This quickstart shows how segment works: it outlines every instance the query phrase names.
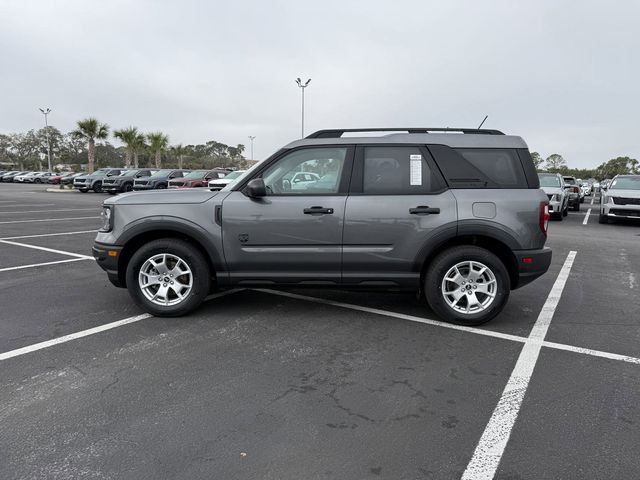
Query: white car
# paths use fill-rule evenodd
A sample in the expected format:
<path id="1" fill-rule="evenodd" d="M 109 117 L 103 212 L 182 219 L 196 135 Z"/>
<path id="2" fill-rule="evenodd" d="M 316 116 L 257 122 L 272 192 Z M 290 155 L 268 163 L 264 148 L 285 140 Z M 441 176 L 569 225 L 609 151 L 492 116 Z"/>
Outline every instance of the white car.
<path id="1" fill-rule="evenodd" d="M 232 182 L 242 174 L 246 170 L 237 170 L 228 174 L 223 178 L 214 179 L 209 181 L 208 184 L 209 189 L 213 191 L 221 190 L 222 189 Z"/>
<path id="2" fill-rule="evenodd" d="M 285 190 L 287 189 L 286 182 L 289 181 L 289 189 L 293 191 L 302 191 L 306 190 L 309 185 L 316 182 L 321 178 L 316 173 L 310 172 L 296 172 L 291 178 L 290 180 L 286 179 L 283 182 Z"/>
<path id="3" fill-rule="evenodd" d="M 28 172 L 28 173 L 14 177 L 14 182 L 23 183 L 32 181 L 32 177 L 39 174 L 39 172 Z"/>

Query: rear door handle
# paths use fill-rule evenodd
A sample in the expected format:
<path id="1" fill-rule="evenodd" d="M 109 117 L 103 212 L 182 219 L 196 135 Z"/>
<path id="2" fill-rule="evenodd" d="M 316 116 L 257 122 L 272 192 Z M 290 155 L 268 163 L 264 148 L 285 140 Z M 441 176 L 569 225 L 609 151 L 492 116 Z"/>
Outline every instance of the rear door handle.
<path id="1" fill-rule="evenodd" d="M 410 208 L 408 213 L 416 215 L 420 215 L 439 214 L 440 212 L 440 208 L 435 207 L 423 206 L 416 206 L 418 207 Z"/>
<path id="2" fill-rule="evenodd" d="M 308 214 L 312 215 L 317 214 L 333 214 L 335 209 L 331 208 L 325 208 L 321 206 L 311 206 L 313 207 L 305 208 L 303 211 L 304 214 Z"/>

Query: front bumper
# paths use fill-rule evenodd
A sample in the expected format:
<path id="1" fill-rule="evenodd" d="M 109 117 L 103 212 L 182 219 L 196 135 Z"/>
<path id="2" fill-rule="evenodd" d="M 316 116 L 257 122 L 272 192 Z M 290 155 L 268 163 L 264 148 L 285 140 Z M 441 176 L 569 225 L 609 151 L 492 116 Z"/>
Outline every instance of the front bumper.
<path id="1" fill-rule="evenodd" d="M 549 201 L 549 213 L 551 214 L 561 212 L 561 203 L 558 201 Z"/>
<path id="2" fill-rule="evenodd" d="M 133 190 L 151 190 L 155 188 L 155 185 L 135 185 L 134 183 Z"/>
<path id="3" fill-rule="evenodd" d="M 118 268 L 119 260 L 123 247 L 121 246 L 106 244 L 98 242 L 95 242 L 92 248 L 92 254 L 97 263 L 107 274 L 108 278 L 113 285 L 123 288 L 126 286 L 124 278 L 124 275 L 120 275 Z"/>
<path id="4" fill-rule="evenodd" d="M 515 285 L 512 285 L 512 289 L 517 289 L 531 282 L 542 275 L 547 272 L 551 262 L 552 256 L 552 250 L 547 247 L 534 250 L 522 250 L 514 251 L 517 267 L 517 277 Z"/>
<path id="5" fill-rule="evenodd" d="M 603 214 L 608 216 L 612 218 L 640 218 L 640 205 L 624 205 L 609 203 L 603 204 Z"/>

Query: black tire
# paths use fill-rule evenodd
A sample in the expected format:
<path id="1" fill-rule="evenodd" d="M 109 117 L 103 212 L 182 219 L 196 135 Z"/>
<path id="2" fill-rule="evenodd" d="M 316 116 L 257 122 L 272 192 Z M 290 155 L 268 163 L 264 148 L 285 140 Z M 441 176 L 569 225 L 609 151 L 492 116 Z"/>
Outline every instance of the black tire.
<path id="1" fill-rule="evenodd" d="M 156 188 L 157 189 L 167 189 L 167 184 L 164 184 L 163 183 L 159 184 Z"/>
<path id="2" fill-rule="evenodd" d="M 583 197 L 580 199 L 580 203 L 584 203 L 585 199 L 585 197 Z"/>
<path id="3" fill-rule="evenodd" d="M 36 183 L 40 184 L 41 182 L 41 180 L 40 179 L 36 179 L 35 178 L 34 183 Z"/>
<path id="4" fill-rule="evenodd" d="M 563 219 L 563 212 L 558 212 L 551 215 L 551 218 L 558 221 L 562 221 Z"/>
<path id="5" fill-rule="evenodd" d="M 601 213 L 599 216 L 599 223 L 602 224 L 607 224 L 609 223 L 609 219 L 608 216 Z"/>
<path id="6" fill-rule="evenodd" d="M 100 182 L 95 182 L 92 188 L 95 193 L 101 193 L 102 191 L 102 183 Z"/>
<path id="7" fill-rule="evenodd" d="M 573 211 L 579 212 L 580 210 L 580 204 L 581 203 L 577 202 L 576 203 L 573 207 Z"/>
<path id="8" fill-rule="evenodd" d="M 122 190 L 126 193 L 127 192 L 131 192 L 133 189 L 133 185 L 129 183 L 128 183 L 124 185 L 124 189 Z"/>
<path id="9" fill-rule="evenodd" d="M 204 300 L 210 289 L 210 273 L 208 264 L 202 253 L 194 246 L 186 241 L 170 238 L 165 238 L 152 241 L 139 248 L 132 256 L 127 266 L 126 273 L 126 280 L 127 288 L 133 300 L 147 312 L 157 317 L 176 317 L 185 315 L 196 309 Z M 161 306 L 154 303 L 145 296 L 140 287 L 138 280 L 140 270 L 145 262 L 155 255 L 163 253 L 171 254 L 179 257 L 187 264 L 192 273 L 192 289 L 180 303 L 168 306 Z"/>
<path id="10" fill-rule="evenodd" d="M 474 246 L 456 246 L 442 252 L 434 259 L 428 267 L 424 282 L 424 288 L 426 299 L 431 307 L 439 317 L 448 322 L 470 326 L 486 323 L 500 313 L 504 307 L 508 299 L 510 291 L 510 278 L 506 267 L 498 257 L 486 249 Z M 442 283 L 447 272 L 457 264 L 466 261 L 474 261 L 482 263 L 492 272 L 496 280 L 496 289 L 494 301 L 482 311 L 474 314 L 461 313 L 453 309 L 446 301 L 442 292 Z"/>
<path id="11" fill-rule="evenodd" d="M 88 191 L 88 189 L 77 189 L 82 193 L 87 193 Z"/>
<path id="12" fill-rule="evenodd" d="M 569 208 L 569 204 L 568 202 L 565 208 L 562 212 L 562 216 L 564 217 L 568 216 Z"/>

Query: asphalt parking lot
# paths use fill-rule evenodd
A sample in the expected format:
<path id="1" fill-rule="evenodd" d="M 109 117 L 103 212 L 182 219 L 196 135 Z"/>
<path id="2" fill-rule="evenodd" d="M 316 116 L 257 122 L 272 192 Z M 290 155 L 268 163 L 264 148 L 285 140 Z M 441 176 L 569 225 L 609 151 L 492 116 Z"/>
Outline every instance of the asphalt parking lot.
<path id="1" fill-rule="evenodd" d="M 640 265 L 640 223 L 597 224 L 597 207 L 587 216 L 591 198 L 561 222 L 551 221 L 548 245 L 555 251 L 550 271 L 534 283 L 514 292 L 501 316 L 482 328 L 460 328 L 439 323 L 425 303 L 408 294 L 354 292 L 241 290 L 216 294 L 191 317 L 160 320 L 143 314 L 124 290 L 113 287 L 89 255 L 99 220 L 99 207 L 106 194 L 47 193 L 44 186 L 2 184 L 0 192 L 0 479 L 157 478 L 340 479 L 486 478 L 491 464 L 497 465 L 496 479 L 640 478 Z"/>

